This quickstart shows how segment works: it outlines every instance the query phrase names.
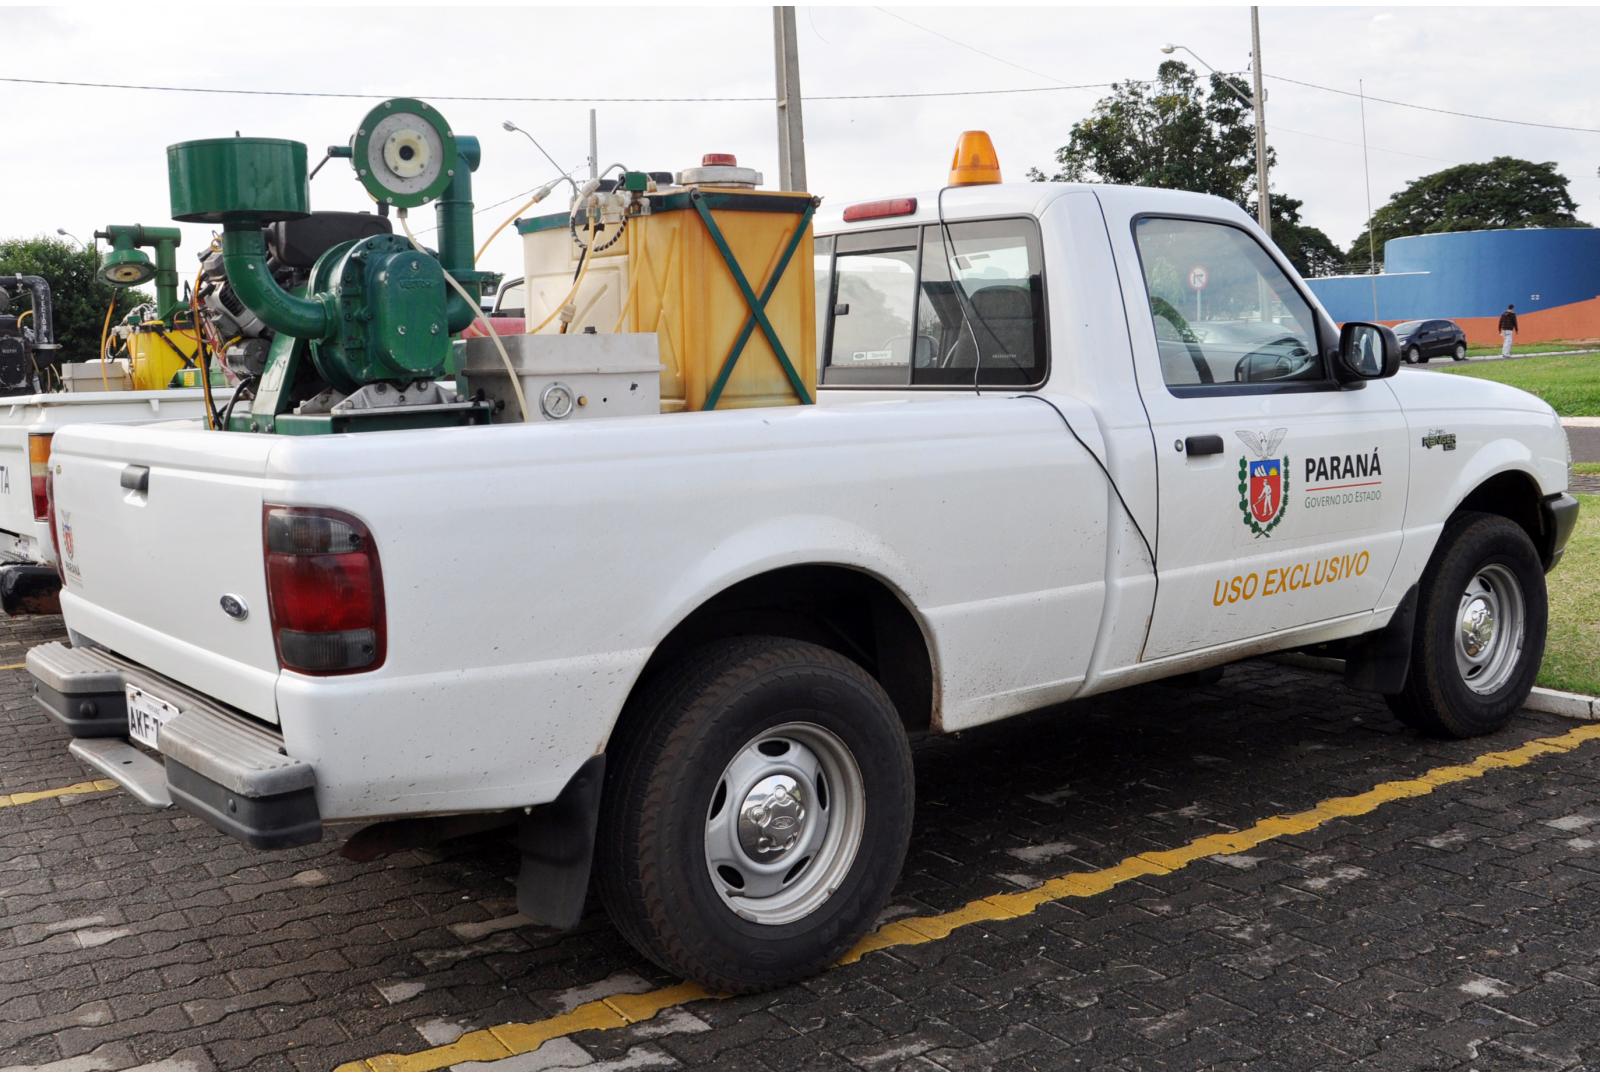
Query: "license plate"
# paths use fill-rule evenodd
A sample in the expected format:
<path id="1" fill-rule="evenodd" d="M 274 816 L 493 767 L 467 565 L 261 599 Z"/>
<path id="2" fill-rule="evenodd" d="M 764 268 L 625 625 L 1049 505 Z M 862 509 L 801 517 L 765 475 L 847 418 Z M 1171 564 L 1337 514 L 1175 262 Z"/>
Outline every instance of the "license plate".
<path id="1" fill-rule="evenodd" d="M 126 709 L 129 734 L 137 742 L 154 749 L 158 749 L 159 732 L 162 726 L 179 715 L 179 710 L 172 705 L 132 685 L 125 685 Z"/>

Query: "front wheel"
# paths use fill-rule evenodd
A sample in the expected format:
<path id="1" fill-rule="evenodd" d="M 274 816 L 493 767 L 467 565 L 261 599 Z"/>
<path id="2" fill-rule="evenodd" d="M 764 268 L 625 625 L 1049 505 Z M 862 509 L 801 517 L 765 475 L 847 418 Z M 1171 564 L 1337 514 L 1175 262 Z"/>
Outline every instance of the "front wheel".
<path id="1" fill-rule="evenodd" d="M 1412 346 L 1407 349 L 1405 356 L 1407 363 L 1414 364 L 1422 362 L 1422 355 L 1420 350 L 1417 346 Z"/>
<path id="2" fill-rule="evenodd" d="M 742 637 L 718 642 L 691 655 L 641 690 L 642 706 L 614 736 L 601 813 L 597 870 L 600 896 L 620 931 L 642 954 L 680 976 L 717 991 L 748 992 L 787 983 L 823 969 L 870 929 L 898 878 L 909 841 L 914 783 L 907 737 L 893 704 L 870 675 L 842 655 L 815 645 L 775 637 Z"/>
<path id="3" fill-rule="evenodd" d="M 1401 693 L 1388 697 L 1389 706 L 1402 721 L 1428 734 L 1460 739 L 1500 731 L 1528 696 L 1541 663 L 1547 627 L 1547 595 L 1542 565 L 1527 533 L 1507 518 L 1481 513 L 1465 513 L 1447 523 L 1436 552 L 1420 583 L 1417 617 L 1407 681 Z"/>

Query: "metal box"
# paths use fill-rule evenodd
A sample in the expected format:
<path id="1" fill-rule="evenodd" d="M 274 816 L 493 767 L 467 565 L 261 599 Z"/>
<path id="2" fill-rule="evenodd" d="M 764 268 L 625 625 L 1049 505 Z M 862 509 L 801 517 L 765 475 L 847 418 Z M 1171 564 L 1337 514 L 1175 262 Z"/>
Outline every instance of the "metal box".
<path id="1" fill-rule="evenodd" d="M 617 334 L 507 335 L 500 339 L 515 370 L 534 421 L 554 421 L 656 414 L 661 411 L 661 364 L 658 339 L 655 333 L 621 333 Z M 478 337 L 464 342 L 461 373 L 470 394 L 482 393 L 496 404 L 495 422 L 519 422 L 523 417 L 506 368 L 492 338 Z"/>

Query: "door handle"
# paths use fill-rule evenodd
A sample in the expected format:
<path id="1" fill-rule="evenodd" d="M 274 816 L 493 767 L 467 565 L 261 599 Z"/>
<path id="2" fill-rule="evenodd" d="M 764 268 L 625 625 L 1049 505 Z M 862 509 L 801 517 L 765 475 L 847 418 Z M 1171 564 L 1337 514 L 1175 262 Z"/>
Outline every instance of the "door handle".
<path id="1" fill-rule="evenodd" d="M 1212 455 L 1224 453 L 1224 440 L 1218 435 L 1212 434 L 1186 437 L 1183 441 L 1183 447 L 1187 455 L 1191 457 Z"/>
<path id="2" fill-rule="evenodd" d="M 149 467 L 131 464 L 123 468 L 121 475 L 121 488 L 133 492 L 148 492 L 149 474 Z"/>

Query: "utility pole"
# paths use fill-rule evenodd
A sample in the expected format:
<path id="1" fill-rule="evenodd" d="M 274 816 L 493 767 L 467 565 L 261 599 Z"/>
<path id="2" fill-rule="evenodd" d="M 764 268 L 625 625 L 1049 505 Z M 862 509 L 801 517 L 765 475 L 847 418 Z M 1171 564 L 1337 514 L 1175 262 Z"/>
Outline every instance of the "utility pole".
<path id="1" fill-rule="evenodd" d="M 779 189 L 786 191 L 803 191 L 807 189 L 795 8 L 791 6 L 775 6 L 773 10 L 774 26 L 776 97 L 779 162 Z"/>
<path id="2" fill-rule="evenodd" d="M 1268 184 L 1267 149 L 1264 113 L 1264 100 L 1259 18 L 1259 6 L 1251 6 L 1253 97 L 1256 131 L 1256 148 L 1258 191 L 1258 218 L 1261 229 L 1270 237 L 1271 231 Z"/>

